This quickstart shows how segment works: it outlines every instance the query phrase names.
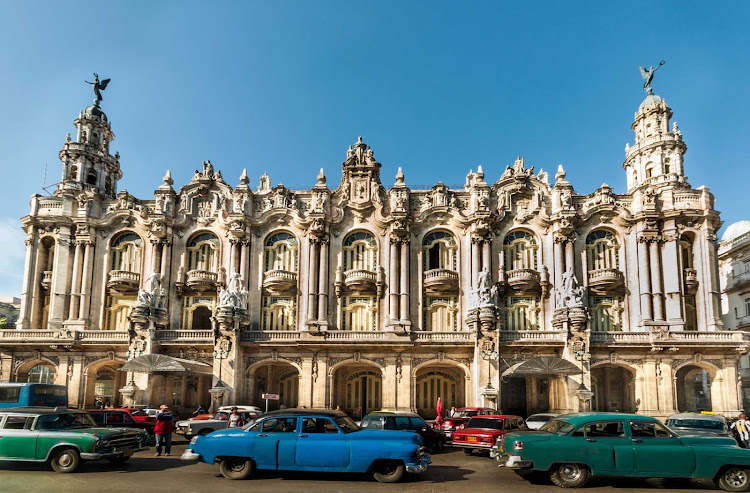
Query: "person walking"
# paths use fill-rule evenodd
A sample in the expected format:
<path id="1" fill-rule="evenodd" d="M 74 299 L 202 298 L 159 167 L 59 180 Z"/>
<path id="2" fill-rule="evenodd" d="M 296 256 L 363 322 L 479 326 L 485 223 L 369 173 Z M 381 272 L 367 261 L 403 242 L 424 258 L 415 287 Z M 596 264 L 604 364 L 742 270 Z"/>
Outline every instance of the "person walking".
<path id="1" fill-rule="evenodd" d="M 740 413 L 738 418 L 729 428 L 734 431 L 736 435 L 741 447 L 746 448 L 750 448 L 750 421 L 748 421 L 744 413 Z"/>
<path id="2" fill-rule="evenodd" d="M 169 456 L 171 452 L 172 433 L 174 429 L 174 417 L 169 410 L 167 404 L 162 404 L 156 416 L 156 422 L 154 430 L 156 441 L 156 453 L 154 457 L 162 456 L 162 445 L 165 449 L 165 455 Z"/>
<path id="3" fill-rule="evenodd" d="M 227 428 L 233 428 L 238 427 L 240 428 L 246 424 L 243 418 L 239 413 L 237 407 L 234 407 L 231 409 L 232 413 L 228 419 L 228 423 Z"/>

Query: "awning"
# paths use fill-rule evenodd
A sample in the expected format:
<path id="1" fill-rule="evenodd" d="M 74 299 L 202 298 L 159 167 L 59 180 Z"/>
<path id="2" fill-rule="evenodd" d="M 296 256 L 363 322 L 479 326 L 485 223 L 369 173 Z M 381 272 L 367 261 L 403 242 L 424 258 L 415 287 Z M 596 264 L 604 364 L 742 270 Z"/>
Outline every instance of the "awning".
<path id="1" fill-rule="evenodd" d="M 161 354 L 149 354 L 137 357 L 129 361 L 119 368 L 120 371 L 128 371 L 151 374 L 157 373 L 213 375 L 213 367 L 207 364 L 200 362 L 176 358 Z"/>
<path id="2" fill-rule="evenodd" d="M 543 376 L 571 375 L 580 373 L 581 369 L 571 362 L 562 358 L 553 356 L 541 356 L 531 358 L 527 360 L 514 364 L 507 368 L 502 374 L 503 377 Z"/>

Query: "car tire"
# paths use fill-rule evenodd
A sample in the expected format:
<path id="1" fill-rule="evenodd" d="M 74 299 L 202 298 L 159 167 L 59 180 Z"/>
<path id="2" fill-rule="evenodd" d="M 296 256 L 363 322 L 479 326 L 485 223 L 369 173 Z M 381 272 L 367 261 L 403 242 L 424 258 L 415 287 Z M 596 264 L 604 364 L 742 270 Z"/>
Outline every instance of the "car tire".
<path id="1" fill-rule="evenodd" d="M 723 471 L 719 477 L 718 476 L 717 486 L 725 491 L 734 492 L 745 492 L 750 491 L 750 469 L 737 466 L 731 466 Z"/>
<path id="2" fill-rule="evenodd" d="M 227 479 L 236 480 L 242 480 L 250 478 L 254 471 L 254 465 L 253 461 L 243 457 L 228 457 L 221 460 L 219 469 L 221 474 Z"/>
<path id="3" fill-rule="evenodd" d="M 395 483 L 401 481 L 405 474 L 405 467 L 402 462 L 394 461 L 384 461 L 378 465 L 373 473 L 373 477 L 379 482 L 384 483 Z"/>
<path id="4" fill-rule="evenodd" d="M 66 448 L 55 451 L 50 460 L 50 465 L 55 472 L 62 473 L 72 473 L 77 469 L 80 463 L 80 457 L 78 451 L 72 448 Z"/>
<path id="5" fill-rule="evenodd" d="M 123 457 L 119 457 L 109 458 L 108 461 L 113 464 L 123 464 L 127 462 L 131 457 L 129 456 L 121 456 Z"/>
<path id="6" fill-rule="evenodd" d="M 553 483 L 562 488 L 578 488 L 583 486 L 589 479 L 589 470 L 581 465 L 573 463 L 567 463 L 554 466 L 550 474 L 550 478 Z"/>
<path id="7" fill-rule="evenodd" d="M 463 450 L 464 454 L 468 455 L 472 455 L 473 451 L 473 449 L 468 448 L 464 448 Z"/>

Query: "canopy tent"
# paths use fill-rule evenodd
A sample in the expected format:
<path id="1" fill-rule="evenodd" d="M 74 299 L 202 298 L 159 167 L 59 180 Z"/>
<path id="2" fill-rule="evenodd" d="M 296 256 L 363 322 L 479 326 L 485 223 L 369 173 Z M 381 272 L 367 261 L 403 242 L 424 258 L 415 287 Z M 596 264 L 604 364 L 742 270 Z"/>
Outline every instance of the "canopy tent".
<path id="1" fill-rule="evenodd" d="M 194 361 L 176 358 L 161 354 L 149 354 L 137 357 L 129 361 L 119 368 L 120 371 L 128 371 L 151 374 L 156 373 L 207 375 L 213 375 L 213 367 L 205 363 Z"/>
<path id="2" fill-rule="evenodd" d="M 541 356 L 539 357 L 533 357 L 527 360 L 509 366 L 502 374 L 503 377 L 513 377 L 540 376 L 544 375 L 551 376 L 559 375 L 560 376 L 577 374 L 581 371 L 579 367 L 567 360 L 553 356 Z"/>

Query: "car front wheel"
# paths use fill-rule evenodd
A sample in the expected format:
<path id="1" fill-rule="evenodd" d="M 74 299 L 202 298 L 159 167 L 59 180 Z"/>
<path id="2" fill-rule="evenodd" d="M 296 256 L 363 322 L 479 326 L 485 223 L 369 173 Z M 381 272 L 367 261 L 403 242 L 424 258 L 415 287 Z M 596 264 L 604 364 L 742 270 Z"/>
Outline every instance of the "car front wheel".
<path id="1" fill-rule="evenodd" d="M 67 448 L 55 452 L 50 461 L 50 465 L 55 472 L 62 473 L 70 473 L 75 471 L 78 467 L 80 463 L 80 457 L 77 451 L 71 448 Z"/>
<path id="2" fill-rule="evenodd" d="M 725 491 L 734 492 L 743 492 L 750 491 L 750 469 L 747 469 L 735 466 L 727 469 L 718 477 L 718 486 Z"/>
<path id="3" fill-rule="evenodd" d="M 564 488 L 575 488 L 582 487 L 587 481 L 589 477 L 589 470 L 577 464 L 571 464 L 561 464 L 553 468 L 550 474 L 551 481 L 558 486 Z"/>
<path id="4" fill-rule="evenodd" d="M 254 465 L 252 461 L 241 457 L 228 457 L 220 461 L 220 472 L 225 478 L 235 480 L 241 480 L 249 478 L 253 474 Z"/>
<path id="5" fill-rule="evenodd" d="M 395 483 L 400 481 L 403 477 L 405 473 L 405 468 L 404 464 L 396 461 L 387 461 L 380 464 L 373 473 L 373 477 L 379 482 L 384 483 Z"/>

